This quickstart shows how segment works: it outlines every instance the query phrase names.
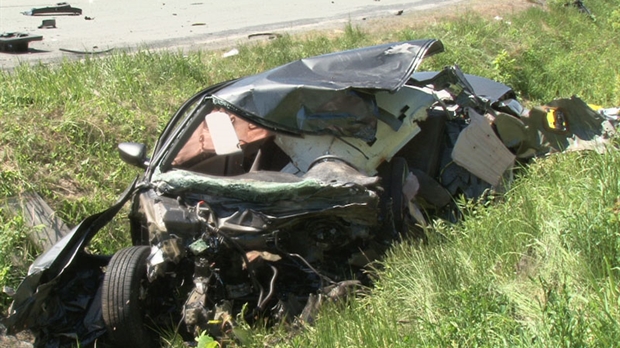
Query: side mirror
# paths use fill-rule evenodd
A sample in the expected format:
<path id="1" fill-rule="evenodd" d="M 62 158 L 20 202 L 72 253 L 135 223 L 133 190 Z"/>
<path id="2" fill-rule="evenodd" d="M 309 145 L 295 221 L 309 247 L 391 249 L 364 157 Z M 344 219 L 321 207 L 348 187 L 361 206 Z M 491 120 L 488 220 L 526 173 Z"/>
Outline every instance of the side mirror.
<path id="1" fill-rule="evenodd" d="M 118 145 L 119 154 L 121 159 L 125 162 L 131 165 L 144 169 L 146 169 L 149 164 L 149 160 L 146 156 L 146 147 L 144 144 L 131 142 L 123 142 Z"/>

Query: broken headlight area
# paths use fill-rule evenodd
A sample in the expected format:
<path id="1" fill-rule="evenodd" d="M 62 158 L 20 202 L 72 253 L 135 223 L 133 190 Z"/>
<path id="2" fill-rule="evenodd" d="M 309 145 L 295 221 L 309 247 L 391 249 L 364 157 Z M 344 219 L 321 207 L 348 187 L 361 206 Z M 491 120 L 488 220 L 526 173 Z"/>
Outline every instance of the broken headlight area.
<path id="1" fill-rule="evenodd" d="M 132 199 L 130 217 L 133 246 L 121 250 L 96 267 L 79 261 L 89 256 L 84 249 L 93 234 L 119 210 L 118 204 L 98 217 L 89 217 L 67 242 L 58 244 L 35 268 L 16 292 L 7 327 L 13 331 L 30 327 L 50 347 L 70 346 L 77 340 L 86 345 L 100 339 L 116 346 L 155 346 L 159 328 L 171 328 L 189 340 L 205 332 L 214 337 L 227 338 L 239 322 L 312 322 L 322 301 L 337 299 L 368 283 L 363 269 L 403 236 L 420 233 L 428 218 L 456 219 L 455 197 L 475 199 L 502 188 L 509 180 L 515 163 L 553 152 L 577 149 L 600 149 L 615 132 L 617 109 L 593 109 L 578 98 L 560 99 L 529 111 L 520 104 L 511 88 L 491 80 L 463 73 L 457 65 L 438 72 L 415 72 L 423 57 L 440 52 L 444 47 L 437 40 L 418 40 L 401 43 L 381 45 L 300 60 L 254 76 L 214 85 L 192 97 L 175 114 L 161 136 L 150 159 L 143 144 L 125 143 L 119 146 L 123 160 L 146 170 L 141 180 L 119 204 Z M 80 305 L 67 298 L 66 293 L 79 294 Z M 38 322 L 27 319 L 44 314 Z"/>
<path id="2" fill-rule="evenodd" d="M 250 322 L 259 317 L 271 318 L 272 322 L 282 320 L 292 320 L 301 314 L 307 306 L 310 294 L 329 293 L 328 289 L 354 277 L 361 267 L 373 259 L 364 259 L 363 251 L 373 249 L 368 256 L 379 255 L 388 246 L 381 240 L 383 224 L 379 217 L 380 187 L 376 178 L 355 174 L 326 182 L 316 179 L 326 172 L 334 173 L 351 171 L 349 165 L 339 161 L 325 161 L 317 164 L 300 179 L 291 174 L 278 182 L 262 182 L 258 185 L 250 173 L 241 178 L 235 178 L 235 184 L 240 186 L 235 194 L 217 196 L 195 193 L 204 192 L 216 194 L 231 184 L 229 180 L 182 171 L 154 176 L 158 193 L 149 190 L 141 195 L 144 221 L 152 221 L 147 226 L 153 247 L 147 262 L 147 274 L 151 280 L 165 276 L 172 271 L 178 276 L 192 278 L 193 285 L 183 309 L 183 320 L 189 332 L 196 336 L 205 330 L 215 337 L 220 337 L 234 325 L 234 321 L 246 307 L 243 319 Z M 193 268 L 179 267 L 177 262 L 184 259 L 192 260 Z M 311 320 L 314 310 L 307 309 L 307 320 Z M 168 198 L 172 193 L 179 194 L 176 199 Z M 187 192 L 190 187 L 195 192 Z"/>

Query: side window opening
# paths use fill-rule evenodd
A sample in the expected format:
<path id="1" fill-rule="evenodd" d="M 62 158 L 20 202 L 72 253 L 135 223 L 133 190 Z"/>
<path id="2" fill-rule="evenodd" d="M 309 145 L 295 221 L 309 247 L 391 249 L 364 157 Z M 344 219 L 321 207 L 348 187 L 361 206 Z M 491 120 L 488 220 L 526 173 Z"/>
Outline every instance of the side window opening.
<path id="1" fill-rule="evenodd" d="M 214 108 L 198 126 L 176 156 L 172 163 L 172 168 L 183 169 L 205 174 L 221 176 L 232 176 L 260 170 L 279 171 L 291 160 L 274 142 L 275 133 L 245 120 L 227 110 L 220 108 Z M 226 114 L 230 120 L 229 124 L 220 118 Z M 234 151 L 236 146 L 239 151 Z"/>

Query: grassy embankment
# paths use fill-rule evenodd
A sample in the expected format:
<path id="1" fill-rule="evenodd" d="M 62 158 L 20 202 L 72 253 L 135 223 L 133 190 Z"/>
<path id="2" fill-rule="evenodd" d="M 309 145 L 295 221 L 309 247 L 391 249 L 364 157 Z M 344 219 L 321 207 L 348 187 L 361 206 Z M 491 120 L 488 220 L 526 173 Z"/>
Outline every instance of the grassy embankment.
<path id="1" fill-rule="evenodd" d="M 87 215 L 110 205 L 138 171 L 120 163 L 115 148 L 118 142 L 130 140 L 152 144 L 161 127 L 179 104 L 200 88 L 219 81 L 257 72 L 298 58 L 381 42 L 430 37 L 442 39 L 448 51 L 424 63 L 421 70 L 434 70 L 449 64 L 459 64 L 465 72 L 494 78 L 514 87 L 523 99 L 535 104 L 576 94 L 591 103 L 609 106 L 620 105 L 620 38 L 620 0 L 587 3 L 597 17 L 594 22 L 571 7 L 552 4 L 496 20 L 484 20 L 473 13 L 451 22 L 442 22 L 423 28 L 407 28 L 391 33 L 365 33 L 352 27 L 336 38 L 317 35 L 301 38 L 286 36 L 263 46 L 240 47 L 240 55 L 222 60 L 218 53 L 196 52 L 185 56 L 175 52 L 118 54 L 108 58 L 64 63 L 58 66 L 20 67 L 10 73 L 0 71 L 0 198 L 14 196 L 25 190 L 39 191 L 67 223 L 74 224 Z M 337 309 L 327 308 L 316 325 L 287 340 L 282 333 L 257 331 L 249 345 L 261 345 L 264 340 L 280 346 L 358 347 L 427 346 L 616 346 L 620 340 L 620 173 L 620 155 L 614 150 L 602 155 L 592 153 L 564 154 L 535 162 L 519 177 L 501 205 L 489 206 L 464 203 L 467 214 L 463 223 L 454 227 L 438 221 L 426 246 L 406 243 L 394 247 L 384 264 L 373 295 Z M 0 285 L 16 286 L 36 252 L 22 237 L 28 231 L 21 219 L 0 211 Z M 129 243 L 122 216 L 96 238 L 91 249 L 109 253 Z M 0 294 L 0 309 L 4 310 L 10 299 Z"/>

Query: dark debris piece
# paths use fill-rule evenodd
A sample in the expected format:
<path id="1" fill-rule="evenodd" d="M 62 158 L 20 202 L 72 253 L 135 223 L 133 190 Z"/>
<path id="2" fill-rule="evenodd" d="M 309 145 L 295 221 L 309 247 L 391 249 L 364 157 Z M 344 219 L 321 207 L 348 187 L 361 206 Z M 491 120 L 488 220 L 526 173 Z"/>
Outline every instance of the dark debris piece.
<path id="1" fill-rule="evenodd" d="M 53 6 L 38 8 L 33 8 L 29 11 L 21 12 L 25 15 L 33 16 L 54 15 L 82 15 L 82 9 L 73 7 L 66 2 L 60 2 Z"/>
<path id="2" fill-rule="evenodd" d="M 32 41 L 40 41 L 44 38 L 39 35 L 31 35 L 26 33 L 16 32 L 11 32 L 9 33 L 4 33 L 0 34 L 0 52 L 15 53 L 23 53 L 28 51 L 28 44 Z"/>
<path id="3" fill-rule="evenodd" d="M 595 18 L 591 11 L 585 5 L 583 1 L 579 0 L 576 0 L 571 2 L 565 3 L 564 7 L 565 6 L 572 6 L 577 8 L 581 13 L 585 14 L 591 18 L 593 21 Z"/>

